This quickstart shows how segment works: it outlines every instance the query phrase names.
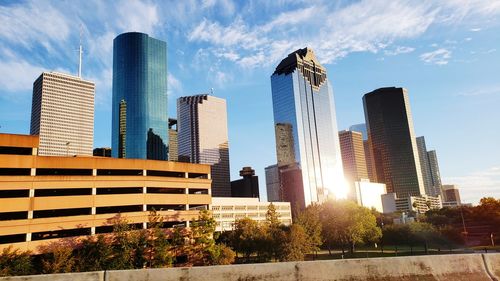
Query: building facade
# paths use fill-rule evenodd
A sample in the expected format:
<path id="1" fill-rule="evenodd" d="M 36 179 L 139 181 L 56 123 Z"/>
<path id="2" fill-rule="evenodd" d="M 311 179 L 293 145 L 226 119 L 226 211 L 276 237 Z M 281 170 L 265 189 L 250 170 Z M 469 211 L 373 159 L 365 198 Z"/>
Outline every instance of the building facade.
<path id="1" fill-rule="evenodd" d="M 363 140 L 364 141 L 368 140 L 368 135 L 366 125 L 365 123 L 363 123 L 359 124 L 352 125 L 349 127 L 349 131 L 353 131 L 360 132 L 362 134 Z"/>
<path id="2" fill-rule="evenodd" d="M 420 165 L 422 173 L 422 177 L 426 194 L 428 195 L 435 196 L 439 194 L 435 192 L 432 180 L 432 175 L 430 167 L 429 159 L 428 155 L 424 136 L 421 136 L 416 138 L 420 164 Z"/>
<path id="3" fill-rule="evenodd" d="M 179 161 L 185 162 L 205 164 L 211 165 L 212 185 L 212 191 L 214 196 L 223 197 L 231 197 L 229 154 L 226 101 L 224 99 L 205 94 L 201 95 L 182 97 L 177 100 L 178 152 Z"/>
<path id="4" fill-rule="evenodd" d="M 0 212 L 0 250 L 9 246 L 23 250 L 37 251 L 37 247 L 56 239 L 111 232 L 113 219 L 124 218 L 136 228 L 146 228 L 149 211 L 155 209 L 166 219 L 164 227 L 179 225 L 189 226 L 189 221 L 198 216 L 199 209 L 208 209 L 211 203 L 210 186 L 210 167 L 206 165 L 137 159 L 121 159 L 102 157 L 78 157 L 38 156 L 38 136 L 0 134 Z"/>
<path id="5" fill-rule="evenodd" d="M 99 148 L 95 148 L 93 151 L 93 156 L 106 157 L 111 157 L 111 148 L 107 147 L 103 147 Z"/>
<path id="6" fill-rule="evenodd" d="M 94 107 L 95 85 L 93 82 L 84 80 L 80 77 L 54 72 L 44 72 L 33 82 L 33 90 L 30 134 L 39 136 L 40 142 L 38 154 L 46 156 L 70 156 L 79 155 L 92 156 L 93 152 L 94 120 Z"/>
<path id="7" fill-rule="evenodd" d="M 403 212 L 413 212 L 422 214 L 430 210 L 440 209 L 443 207 L 442 203 L 441 196 L 430 196 L 426 195 L 418 196 L 409 196 L 400 198 L 399 199 L 395 193 L 388 193 L 382 195 L 382 201 L 384 213 Z"/>
<path id="8" fill-rule="evenodd" d="M 270 204 L 273 204 L 277 212 L 279 221 L 283 224 L 288 226 L 292 224 L 292 220 L 290 204 L 289 202 L 259 202 L 259 198 L 230 198 L 212 197 L 212 210 L 213 216 L 216 222 L 216 231 L 230 231 L 234 229 L 234 224 L 238 219 L 249 218 L 258 222 L 266 222 L 266 215 Z"/>
<path id="9" fill-rule="evenodd" d="M 434 194 L 434 196 L 440 195 L 441 193 L 442 185 L 439 166 L 436 151 L 432 150 L 427 152 L 428 159 L 432 182 Z"/>
<path id="10" fill-rule="evenodd" d="M 446 205 L 457 205 L 457 206 L 461 205 L 461 202 L 459 190 L 455 185 L 442 185 L 443 202 L 443 206 L 446 202 Z"/>
<path id="11" fill-rule="evenodd" d="M 321 202 L 333 194 L 338 198 L 346 198 L 346 187 L 343 175 L 334 104 L 332 89 L 327 78 L 326 70 L 319 62 L 310 48 L 304 48 L 289 54 L 287 58 L 282 60 L 271 77 L 274 122 L 276 131 L 277 154 L 278 168 L 286 167 L 286 172 L 280 172 L 280 181 L 284 196 L 281 200 L 291 202 L 293 208 L 302 208 L 314 202 Z M 290 175 L 292 179 L 287 179 L 284 175 Z M 293 186 L 286 184 L 293 182 Z"/>
<path id="12" fill-rule="evenodd" d="M 272 165 L 265 168 L 266 189 L 267 193 L 267 201 L 272 202 L 279 202 L 281 197 L 280 194 L 280 189 L 279 174 L 278 165 Z"/>
<path id="13" fill-rule="evenodd" d="M 178 136 L 177 123 L 177 119 L 169 118 L 168 125 L 168 134 L 169 138 L 168 153 L 168 160 L 177 162 L 178 160 Z"/>
<path id="14" fill-rule="evenodd" d="M 374 174 L 377 182 L 385 183 L 387 188 L 387 193 L 396 193 L 398 198 L 402 198 L 410 196 L 422 196 L 425 192 L 413 124 L 407 90 L 402 88 L 389 87 L 391 88 L 380 88 L 363 96 L 363 101 L 366 121 L 368 132 L 369 144 L 371 148 Z"/>
<path id="15" fill-rule="evenodd" d="M 255 171 L 250 167 L 243 167 L 239 173 L 242 179 L 236 180 L 231 182 L 231 197 L 243 197 L 260 198 L 259 193 L 259 185 L 258 176 L 255 175 Z"/>
<path id="16" fill-rule="evenodd" d="M 368 180 L 363 180 L 354 182 L 356 201 L 359 205 L 370 209 L 375 208 L 379 212 L 383 213 L 382 195 L 386 193 L 386 188 L 385 184 L 377 183 L 373 183 Z"/>
<path id="17" fill-rule="evenodd" d="M 113 82 L 112 115 L 112 157 L 142 159 L 167 160 L 168 130 L 167 99 L 167 49 L 166 42 L 150 37 L 146 34 L 134 32 L 119 34 L 113 41 Z"/>

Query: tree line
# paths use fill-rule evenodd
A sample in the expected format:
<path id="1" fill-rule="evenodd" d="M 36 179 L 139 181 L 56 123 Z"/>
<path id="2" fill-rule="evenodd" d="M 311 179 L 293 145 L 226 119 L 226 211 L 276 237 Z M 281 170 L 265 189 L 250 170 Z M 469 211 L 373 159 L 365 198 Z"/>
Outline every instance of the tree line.
<path id="1" fill-rule="evenodd" d="M 394 219 L 402 214 L 384 214 L 362 207 L 351 201 L 328 201 L 321 204 L 311 204 L 296 216 L 292 225 L 283 225 L 273 204 L 270 204 L 264 222 L 258 222 L 246 217 L 236 221 L 232 231 L 220 233 L 215 232 L 216 222 L 208 211 L 200 211 L 198 218 L 193 220 L 189 228 L 181 227 L 170 229 L 162 228 L 164 218 L 153 211 L 149 215 L 148 229 L 135 230 L 124 220 L 115 220 L 112 234 L 99 235 L 53 243 L 40 250 L 42 254 L 38 255 L 9 248 L 0 253 L 0 276 L 51 273 L 182 266 L 218 265 L 239 262 L 300 261 L 309 258 L 315 258 L 320 250 L 326 251 L 330 256 L 336 251 L 342 253 L 342 257 L 348 254 L 353 255 L 359 246 L 377 247 L 382 253 L 389 248 L 397 254 L 403 246 L 409 247 L 411 255 L 417 247 L 427 253 L 432 249 L 439 251 L 465 245 L 468 234 L 462 230 L 464 221 L 481 222 L 492 230 L 491 243 L 498 241 L 497 235 L 500 230 L 500 200 L 492 198 L 483 198 L 477 207 L 447 208 L 429 211 L 424 215 L 418 216 L 417 221 L 405 224 L 394 224 Z"/>

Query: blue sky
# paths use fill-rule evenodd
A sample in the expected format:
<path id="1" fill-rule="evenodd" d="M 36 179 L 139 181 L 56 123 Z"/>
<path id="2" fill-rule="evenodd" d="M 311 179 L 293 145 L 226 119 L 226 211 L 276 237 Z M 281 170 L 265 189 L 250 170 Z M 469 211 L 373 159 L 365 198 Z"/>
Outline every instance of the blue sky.
<path id="1" fill-rule="evenodd" d="M 84 50 L 83 77 L 96 82 L 95 146 L 110 146 L 111 110 L 112 41 L 116 35 L 128 31 L 141 31 L 168 42 L 169 116 L 175 116 L 177 97 L 207 92 L 212 87 L 215 95 L 227 99 L 228 107 L 231 170 L 233 179 L 237 178 L 240 167 L 249 165 L 255 168 L 264 186 L 264 167 L 276 162 L 271 97 L 270 76 L 278 62 L 290 52 L 306 46 L 311 47 L 326 67 L 334 92 L 339 130 L 364 121 L 362 95 L 379 87 L 390 86 L 406 87 L 409 91 L 416 135 L 425 135 L 428 149 L 437 149 L 443 183 L 459 185 L 464 201 L 476 203 L 483 196 L 500 197 L 500 0 L 370 1 L 302 1 L 266 0 L 234 1 L 230 0 L 180 1 L 0 1 L 0 132 L 29 133 L 32 82 L 41 72 L 52 70 L 73 73 L 77 71 L 79 32 L 82 25 Z"/>

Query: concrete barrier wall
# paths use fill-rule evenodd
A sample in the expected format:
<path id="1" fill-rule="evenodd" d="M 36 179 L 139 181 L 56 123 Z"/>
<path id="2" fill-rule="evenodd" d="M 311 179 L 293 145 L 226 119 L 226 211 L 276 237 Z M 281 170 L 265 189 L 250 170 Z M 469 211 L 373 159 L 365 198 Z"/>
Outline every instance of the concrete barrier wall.
<path id="1" fill-rule="evenodd" d="M 483 254 L 483 256 L 487 270 L 492 277 L 496 279 L 496 281 L 500 281 L 500 254 Z"/>
<path id="2" fill-rule="evenodd" d="M 354 281 L 359 280 L 373 281 L 382 280 L 390 281 L 403 280 L 432 280 L 439 281 L 443 280 L 490 281 L 496 279 L 500 281 L 500 254 L 468 254 L 464 255 L 444 255 L 380 258 L 339 260 L 298 262 L 237 265 L 185 268 L 148 269 L 82 273 L 0 278 L 0 281 L 6 280 L 47 281 L 164 281 L 180 280 L 185 281 L 252 281 L 256 280 L 285 281 L 303 281 L 336 280 Z"/>

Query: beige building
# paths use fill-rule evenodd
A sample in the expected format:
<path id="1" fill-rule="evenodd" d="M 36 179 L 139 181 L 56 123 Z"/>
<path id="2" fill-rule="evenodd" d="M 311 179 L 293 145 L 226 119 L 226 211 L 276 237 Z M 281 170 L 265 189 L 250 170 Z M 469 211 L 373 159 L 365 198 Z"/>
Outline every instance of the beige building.
<path id="1" fill-rule="evenodd" d="M 146 227 L 148 212 L 154 209 L 167 218 L 164 227 L 179 225 L 189 226 L 189 221 L 197 217 L 200 209 L 208 209 L 211 202 L 210 177 L 210 166 L 206 165 L 137 159 L 122 159 L 103 157 L 55 157 L 37 156 L 39 136 L 0 134 L 0 250 L 10 245 L 23 250 L 36 250 L 42 244 L 61 238 L 111 232 L 113 218 L 122 217 L 137 228 Z"/>
<path id="2" fill-rule="evenodd" d="M 85 80 L 79 77 L 55 72 L 43 72 L 33 84 L 33 91 L 30 135 L 39 135 L 40 142 L 38 154 L 45 156 L 70 156 L 79 155 L 92 156 L 93 152 L 94 117 L 94 104 L 95 86 L 93 82 Z"/>
<path id="3" fill-rule="evenodd" d="M 390 213 L 398 211 L 403 212 L 413 211 L 419 213 L 424 213 L 432 209 L 440 209 L 443 207 L 441 199 L 441 196 L 430 196 L 426 195 L 418 196 L 411 196 L 400 198 L 399 199 L 395 193 L 382 194 L 382 201 L 384 213 Z"/>
<path id="4" fill-rule="evenodd" d="M 342 161 L 345 179 L 350 182 L 358 181 L 362 179 L 369 179 L 368 174 L 365 155 L 365 152 L 363 144 L 363 138 L 362 133 L 355 131 L 350 131 L 344 130 L 339 132 L 340 147 L 341 151 Z"/>
<path id="5" fill-rule="evenodd" d="M 266 213 L 271 202 L 260 202 L 258 198 L 247 198 L 235 197 L 231 198 L 219 197 L 212 197 L 212 210 L 213 216 L 217 223 L 216 231 L 222 231 L 233 230 L 235 221 L 247 217 L 258 222 L 264 222 L 266 219 Z M 275 207 L 278 214 L 280 222 L 286 225 L 291 225 L 292 221 L 290 202 L 272 202 Z"/>
<path id="6" fill-rule="evenodd" d="M 443 205 L 449 206 L 449 207 L 453 206 L 457 206 L 461 205 L 461 202 L 459 190 L 455 185 L 442 185 Z"/>
<path id="7" fill-rule="evenodd" d="M 206 94 L 201 95 L 182 97 L 177 100 L 178 155 L 179 161 L 184 162 L 207 164 L 211 165 L 212 183 L 213 196 L 231 197 L 228 136 L 226 100 Z"/>

